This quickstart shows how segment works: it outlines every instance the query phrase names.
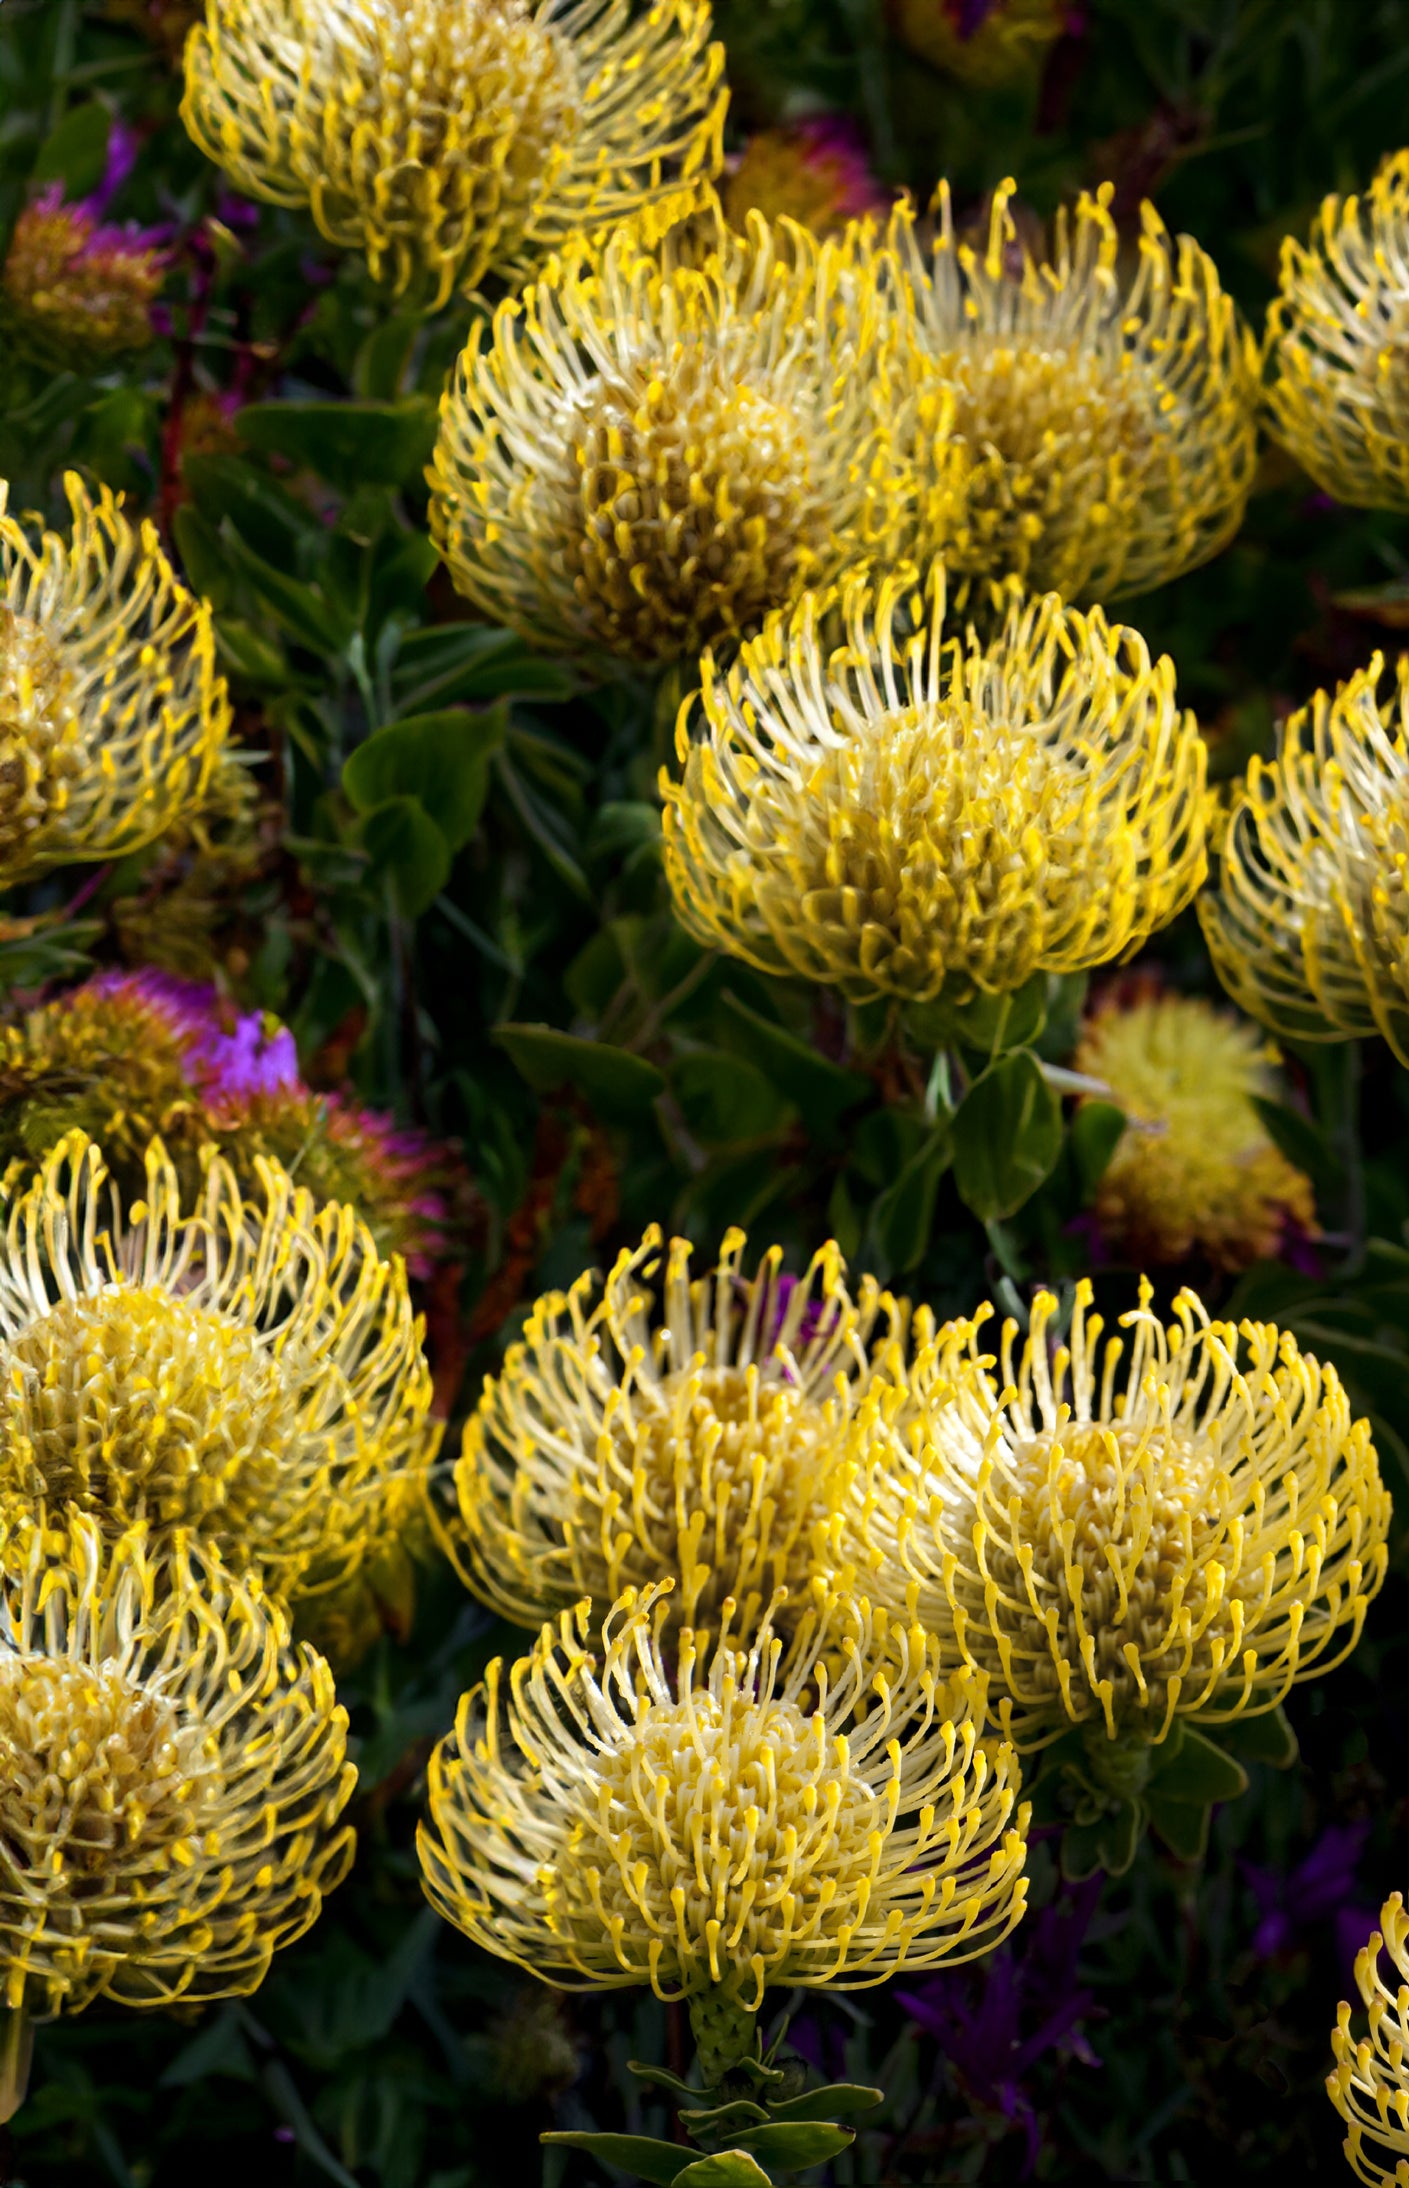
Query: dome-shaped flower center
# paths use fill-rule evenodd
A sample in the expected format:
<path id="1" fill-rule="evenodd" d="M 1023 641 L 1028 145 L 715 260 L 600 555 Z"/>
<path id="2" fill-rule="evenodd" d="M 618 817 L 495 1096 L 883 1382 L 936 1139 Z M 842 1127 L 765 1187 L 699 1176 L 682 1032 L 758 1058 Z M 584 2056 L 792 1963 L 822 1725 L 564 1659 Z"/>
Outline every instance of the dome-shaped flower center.
<path id="1" fill-rule="evenodd" d="M 889 1821 L 886 1795 L 851 1770 L 846 1745 L 791 1702 L 762 1703 L 705 1690 L 680 1703 L 646 1708 L 631 1736 L 597 1762 L 597 1816 L 574 1823 L 548 1889 L 549 1921 L 558 1934 L 597 1934 L 619 1914 L 631 1935 L 647 1932 L 664 1940 L 668 1965 L 691 1991 L 713 1984 L 751 1988 L 750 1959 L 776 1957 L 781 1940 L 798 1943 L 836 1934 L 858 1918 L 858 1892 L 871 1877 L 873 1835 Z"/>
<path id="2" fill-rule="evenodd" d="M 638 1575 L 644 1581 L 680 1572 L 678 1616 L 686 1622 L 716 1611 L 727 1595 L 742 1603 L 752 1593 L 765 1607 L 776 1585 L 785 1585 L 798 1607 L 810 1577 L 810 1522 L 822 1514 L 828 1469 L 838 1450 L 837 1427 L 827 1412 L 771 1364 L 765 1369 L 692 1367 L 632 1392 L 630 1406 L 615 1412 L 610 1423 L 622 1471 L 631 1477 L 639 1538 L 650 1547 L 653 1568 Z"/>
<path id="3" fill-rule="evenodd" d="M 84 759 L 81 731 L 72 696 L 73 677 L 60 651 L 37 620 L 0 604 L 0 861 L 11 859 L 54 816 L 63 812 L 68 788 Z"/>
<path id="4" fill-rule="evenodd" d="M 0 1659 L 0 1859 L 9 1873 L 24 1876 L 46 1905 L 43 1920 L 50 1927 L 78 1926 L 74 1914 L 65 1921 L 64 1902 L 91 1900 L 122 1890 L 124 1880 L 169 1867 L 198 1836 L 220 1795 L 220 1773 L 212 1736 L 181 1719 L 167 1698 L 134 1682 L 111 1662 L 94 1667 L 65 1657 L 16 1656 Z"/>
<path id="5" fill-rule="evenodd" d="M 98 1295 L 62 1301 L 0 1347 L 0 1473 L 26 1493 L 78 1504 L 115 1525 L 139 1516 L 164 1526 L 215 1522 L 237 1552 L 245 1520 L 267 1519 L 277 1500 L 282 1463 L 297 1427 L 296 1381 L 260 1342 L 257 1334 L 228 1316 L 155 1289 L 116 1285 Z"/>
<path id="6" fill-rule="evenodd" d="M 1111 1682 L 1111 1712 L 1117 1722 L 1134 1718 L 1154 1733 L 1164 1727 L 1173 1675 L 1197 1691 L 1205 1682 L 1218 1643 L 1227 1641 L 1234 1623 L 1220 1581 L 1210 1585 L 1210 1567 L 1225 1536 L 1213 1453 L 1155 1428 L 1073 1424 L 1059 1436 L 1046 1433 L 1020 1445 L 991 1487 L 986 1514 L 984 1562 L 999 1591 L 992 1619 L 1034 1685 L 1058 1695 L 1066 1683 L 1057 1665 L 1069 1666 L 1071 1712 L 1079 1718 L 1101 1717 L 1098 1684 Z"/>
<path id="7" fill-rule="evenodd" d="M 575 591 L 603 644 L 662 660 L 693 653 L 713 639 L 734 636 L 758 624 L 770 609 L 787 603 L 814 566 L 826 535 L 826 517 L 814 488 L 805 421 L 761 379 L 741 378 L 725 356 L 704 342 L 681 342 L 668 358 L 646 357 L 627 372 L 597 381 L 583 398 L 570 459 L 577 478 L 576 536 L 569 539 L 566 556 Z"/>
<path id="8" fill-rule="evenodd" d="M 1076 343 L 1044 345 L 977 336 L 934 361 L 935 388 L 947 389 L 955 404 L 952 433 L 966 443 L 968 469 L 958 527 L 943 544 L 952 571 L 1001 577 L 1011 572 L 1071 594 L 1081 589 L 1131 510 L 1154 451 L 1150 399 L 1115 357 Z M 922 392 L 921 417 L 930 408 Z"/>
<path id="9" fill-rule="evenodd" d="M 858 725 L 841 745 L 821 752 L 803 798 L 774 776 L 760 777 L 745 822 L 753 842 L 770 854 L 774 888 L 800 895 L 808 919 L 861 935 L 865 971 L 896 991 L 940 985 L 950 956 L 969 964 L 982 962 L 989 928 L 998 954 L 987 970 L 994 987 L 1017 986 L 1035 968 L 1031 957 L 1051 928 L 1051 905 L 1095 879 L 1102 859 L 1101 829 L 1082 761 L 1035 726 L 1015 729 L 983 707 L 959 699 L 913 706 Z"/>

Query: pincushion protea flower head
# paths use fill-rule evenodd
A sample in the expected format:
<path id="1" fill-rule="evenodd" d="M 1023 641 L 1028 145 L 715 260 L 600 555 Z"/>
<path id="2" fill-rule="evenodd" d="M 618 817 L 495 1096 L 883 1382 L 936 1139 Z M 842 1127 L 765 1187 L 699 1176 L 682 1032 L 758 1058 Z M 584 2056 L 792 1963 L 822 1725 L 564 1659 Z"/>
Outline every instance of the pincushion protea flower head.
<path id="1" fill-rule="evenodd" d="M 908 407 L 896 422 L 897 447 L 912 468 L 912 555 L 942 554 L 955 581 L 1018 577 L 1030 588 L 1097 601 L 1151 589 L 1215 555 L 1239 527 L 1256 465 L 1256 351 L 1206 254 L 1188 237 L 1171 240 L 1151 205 L 1143 206 L 1137 271 L 1128 285 L 1117 270 L 1119 238 L 1108 208 L 1111 185 L 1058 214 L 1052 261 L 1039 265 L 1019 238 L 1011 207 L 1014 185 L 1006 181 L 994 195 L 983 251 L 956 235 L 947 183 L 940 186 L 933 252 L 927 263 L 912 207 L 898 204 L 889 235 L 900 266 Z M 968 477 L 956 496 L 955 456 L 961 456 Z"/>
<path id="2" fill-rule="evenodd" d="M 1036 70 L 1048 48 L 1079 15 L 1065 0 L 893 0 L 891 13 L 898 36 L 919 57 L 967 83 L 986 88 L 1003 85 Z"/>
<path id="3" fill-rule="evenodd" d="M 213 1549 L 177 1535 L 159 1560 L 140 1526 L 108 1540 L 93 1517 L 70 1510 L 62 1520 L 10 1521 L 0 1551 L 0 1944 L 6 2006 L 41 2020 L 82 2009 L 99 1997 L 137 2008 L 199 2002 L 256 1990 L 276 1950 L 304 1934 L 352 1863 L 353 1832 L 337 1825 L 357 1778 L 346 1758 L 346 1723 L 327 1664 L 305 1645 L 293 1645 L 285 1617 L 253 1581 L 235 1577 Z"/>
<path id="4" fill-rule="evenodd" d="M 489 620 L 515 628 L 537 645 L 653 663 L 691 658 L 711 639 L 731 640 L 858 553 L 872 521 L 888 523 L 874 479 L 882 442 L 875 391 L 877 329 L 874 261 L 865 251 L 817 241 L 792 222 L 750 217 L 746 237 L 733 233 L 715 202 L 655 243 L 636 225 L 567 251 L 520 300 L 502 303 L 490 328 L 477 324 L 443 408 L 432 478 L 431 529 L 457 586 Z"/>
<path id="5" fill-rule="evenodd" d="M 1138 946 L 1187 904 L 1204 875 L 1204 751 L 1192 718 L 1177 711 L 1171 662 L 1153 664 L 1138 633 L 1065 609 L 1057 598 L 1010 602 L 1004 625 L 988 644 L 946 632 L 944 572 L 936 565 L 922 594 L 911 573 L 847 581 L 839 593 L 805 597 L 790 616 L 774 615 L 725 674 L 705 655 L 697 739 L 687 701 L 676 729 L 682 781 L 663 776 L 665 864 L 677 915 L 691 934 L 770 973 L 802 973 L 860 1001 L 883 993 L 914 1000 L 1015 990 L 1037 971 L 1068 972 L 1102 963 Z M 826 632 L 839 607 L 847 644 L 832 652 Z"/>
<path id="6" fill-rule="evenodd" d="M 216 1539 L 228 1564 L 256 1569 L 286 1601 L 333 1590 L 358 1571 L 409 1477 L 422 1477 L 434 1454 L 430 1380 L 400 1263 L 383 1263 L 368 1232 L 345 1206 L 318 1207 L 276 1164 L 258 1163 L 259 1192 L 247 1197 L 221 1157 L 208 1160 L 203 1189 L 189 1213 L 161 1142 L 147 1152 L 145 1198 L 123 1212 L 96 1146 L 74 1133 L 50 1153 L 26 1191 L 4 1195 L 5 1234 L 0 1249 L 0 1491 L 11 1503 L 73 1505 L 94 1514 L 110 1534 L 144 1520 L 158 1549 L 183 1529 Z"/>
<path id="7" fill-rule="evenodd" d="M 1373 2188 L 1405 2188 L 1409 2181 L 1409 1973 L 1409 1924 L 1400 1892 L 1388 1897 L 1380 1913 L 1381 1930 L 1373 1932 L 1355 1962 L 1356 1983 L 1369 2014 L 1369 2037 L 1357 2041 L 1352 2033 L 1352 2007 L 1342 2001 L 1331 2043 L 1336 2066 L 1326 2083 L 1327 2092 L 1348 2129 L 1343 2149 L 1357 2179 Z M 1387 1953 L 1400 1980 L 1392 1991 L 1380 1971 L 1380 1954 Z"/>
<path id="8" fill-rule="evenodd" d="M 211 610 L 176 577 L 150 520 L 134 529 L 106 487 L 95 505 L 75 473 L 65 481 L 74 524 L 69 540 L 47 530 L 40 539 L 6 512 L 6 486 L 0 481 L 0 786 L 0 887 L 12 886 L 56 865 L 121 857 L 155 840 L 204 801 L 225 753 L 232 714 L 224 679 L 216 673 Z"/>
<path id="9" fill-rule="evenodd" d="M 1168 1327 L 1152 1311 L 1150 1286 L 1103 1349 L 1086 1281 L 1078 1286 L 1070 1339 L 1048 1350 L 1056 1299 L 1039 1293 L 1020 1360 L 1014 1360 L 1016 1324 L 1004 1324 L 996 1376 L 979 1340 L 986 1313 L 948 1325 L 903 1373 L 875 1379 L 852 1431 L 858 1461 L 851 1503 L 834 1536 L 854 1562 L 860 1587 L 951 1640 L 974 1672 L 986 1675 L 999 1723 L 1020 1747 L 1040 1747 L 1076 1723 L 1113 1741 L 1162 1742 L 1177 1714 L 1213 1725 L 1278 1706 L 1294 1683 L 1330 1671 L 1352 1651 L 1385 1571 L 1390 1505 L 1365 1420 L 1354 1421 L 1339 1377 L 1270 1324 L 1213 1322 L 1191 1291 L 1178 1295 Z"/>
<path id="10" fill-rule="evenodd" d="M 1177 1263 L 1198 1250 L 1216 1267 L 1235 1269 L 1275 1253 L 1287 1230 L 1315 1231 L 1315 1205 L 1311 1184 L 1271 1142 L 1255 1103 L 1277 1095 L 1276 1053 L 1254 1027 L 1196 997 L 1163 992 L 1146 980 L 1108 994 L 1089 1017 L 1073 1061 L 1077 1070 L 1107 1084 L 1110 1098 L 1126 1113 L 1128 1124 L 1099 1183 L 1094 1206 L 1102 1237 L 1122 1256 L 1137 1263 Z"/>
<path id="11" fill-rule="evenodd" d="M 673 1660 L 665 1640 L 668 1592 L 628 1590 L 605 1621 L 599 1655 L 589 1647 L 589 1607 L 561 1615 L 507 1677 L 496 1660 L 431 1761 L 429 1821 L 418 1834 L 425 1888 L 438 1911 L 484 1948 L 565 1989 L 650 1984 L 659 1997 L 689 2000 L 707 2082 L 747 2048 L 767 1986 L 870 1987 L 895 1974 L 978 1956 L 1010 1933 L 1023 1911 L 1026 1808 L 1016 1811 L 1017 1768 L 1005 1744 L 978 1745 L 983 1713 L 967 1681 L 941 1682 L 934 1642 L 850 1597 L 818 1590 L 786 1647 L 768 1622 L 741 1640 L 726 1609 L 712 1647 L 684 1628 Z"/>
<path id="12" fill-rule="evenodd" d="M 1409 1063 L 1409 658 L 1398 661 L 1395 690 L 1383 700 L 1378 695 L 1384 660 L 1377 653 L 1367 668 L 1287 719 L 1278 760 L 1268 765 L 1254 756 L 1220 842 L 1218 887 L 1199 898 L 1200 919 L 1219 977 L 1235 1001 L 1275 1032 L 1296 1039 L 1325 1042 L 1381 1032 L 1401 1062 Z"/>
<path id="13" fill-rule="evenodd" d="M 189 1196 L 199 1189 L 202 1149 L 217 1146 L 246 1191 L 258 1193 L 257 1159 L 263 1156 L 294 1170 L 317 1202 L 346 1202 L 367 1222 L 382 1252 L 401 1252 L 413 1277 L 425 1277 L 455 1253 L 455 1218 L 468 1188 L 448 1149 L 333 1094 L 318 1094 L 302 1080 L 292 1034 L 268 1013 L 239 1011 L 211 986 L 143 968 L 100 974 L 0 1027 L 0 1166 L 38 1162 L 69 1130 L 80 1129 L 99 1142 L 122 1191 L 140 1196 L 148 1141 L 161 1136 Z"/>
<path id="14" fill-rule="evenodd" d="M 1409 150 L 1385 160 L 1366 194 L 1324 199 L 1309 247 L 1288 236 L 1283 243 L 1278 295 L 1270 308 L 1265 342 L 1266 406 L 1269 428 L 1325 491 L 1344 503 L 1366 507 L 1409 508 L 1409 370 L 1404 359 L 1409 322 Z"/>
<path id="15" fill-rule="evenodd" d="M 165 279 L 166 255 L 157 232 L 103 223 L 90 203 L 66 203 L 60 183 L 43 191 L 17 218 L 0 278 L 0 318 L 11 341 L 34 361 L 61 369 L 84 371 L 145 347 L 153 340 L 152 309 Z"/>
<path id="16" fill-rule="evenodd" d="M 910 1311 L 865 1277 L 853 1302 L 836 1245 L 824 1246 L 800 1281 L 781 1275 L 782 1249 L 769 1249 L 752 1275 L 744 1275 L 745 1235 L 731 1230 L 711 1274 L 692 1274 L 690 1243 L 650 1228 L 639 1247 L 623 1252 L 603 1284 L 589 1271 L 569 1290 L 541 1298 L 467 1425 L 455 1477 L 461 1530 L 446 1530 L 446 1544 L 472 1590 L 504 1615 L 530 1626 L 588 1596 L 600 1616 L 625 1587 L 679 1577 L 670 1613 L 688 1626 L 717 1619 L 726 1596 L 737 1604 L 736 1628 L 749 1631 L 782 1585 L 800 1602 L 810 1577 L 812 1531 L 829 1514 L 844 1476 L 846 1429 L 876 1355 L 903 1337 Z"/>
<path id="17" fill-rule="evenodd" d="M 788 216 L 818 236 L 841 233 L 849 222 L 888 209 L 892 194 L 883 190 L 869 166 L 864 142 L 854 120 L 844 114 L 815 115 L 751 134 L 720 185 L 720 200 L 733 227 L 746 233 L 749 212 L 757 211 L 769 222 Z"/>
<path id="18" fill-rule="evenodd" d="M 284 206 L 307 206 L 329 241 L 364 252 L 374 277 L 436 310 L 490 274 L 520 275 L 535 256 L 580 232 L 607 228 L 647 207 L 688 203 L 698 177 L 716 174 L 722 161 L 723 48 L 709 42 L 710 11 L 701 0 L 309 0 L 208 0 L 206 20 L 187 43 L 184 118 L 194 140 L 245 191 Z"/>

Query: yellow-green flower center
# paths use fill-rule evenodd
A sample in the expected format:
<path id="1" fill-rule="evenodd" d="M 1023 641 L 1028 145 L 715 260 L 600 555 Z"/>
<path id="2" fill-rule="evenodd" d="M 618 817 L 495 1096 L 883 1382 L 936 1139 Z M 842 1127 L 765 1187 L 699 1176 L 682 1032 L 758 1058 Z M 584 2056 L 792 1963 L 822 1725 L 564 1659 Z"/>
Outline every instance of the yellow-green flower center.
<path id="1" fill-rule="evenodd" d="M 0 861 L 10 860 L 67 803 L 67 788 L 84 760 L 80 728 L 73 699 L 73 677 L 60 652 L 37 620 L 0 604 Z"/>
<path id="2" fill-rule="evenodd" d="M 250 1329 L 226 1314 L 153 1290 L 124 1286 L 59 1303 L 16 1335 L 0 1353 L 0 1470 L 10 1484 L 59 1504 L 75 1502 L 114 1527 L 141 1516 L 163 1526 L 215 1522 L 237 1556 L 244 1519 L 267 1513 L 278 1492 L 282 1465 L 297 1426 L 295 1382 Z"/>
<path id="3" fill-rule="evenodd" d="M 817 563 L 826 538 L 826 516 L 814 486 L 805 423 L 766 383 L 738 377 L 729 360 L 703 343 L 681 343 L 668 358 L 646 357 L 625 372 L 595 382 L 582 400 L 562 496 L 575 491 L 576 509 L 565 550 L 568 574 L 601 644 L 645 658 L 674 659 L 757 625 L 771 608 L 786 604 Z"/>

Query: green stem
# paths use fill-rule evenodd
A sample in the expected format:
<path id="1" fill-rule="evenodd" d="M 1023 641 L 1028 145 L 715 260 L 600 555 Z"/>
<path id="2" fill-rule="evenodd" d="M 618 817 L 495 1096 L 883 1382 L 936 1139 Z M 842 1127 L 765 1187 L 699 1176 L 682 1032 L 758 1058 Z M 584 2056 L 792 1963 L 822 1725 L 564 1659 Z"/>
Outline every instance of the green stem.
<path id="1" fill-rule="evenodd" d="M 0 2037 L 0 2126 L 12 2119 L 24 2101 L 27 2092 L 33 2051 L 33 2024 L 27 2007 L 23 2005 L 5 2011 L 3 2033 Z"/>
<path id="2" fill-rule="evenodd" d="M 741 2005 L 736 1996 L 719 1986 L 693 1995 L 688 2000 L 691 2028 L 697 2049 L 702 2081 L 706 2089 L 714 2089 L 736 2065 L 752 2051 L 755 2040 L 755 2016 Z"/>

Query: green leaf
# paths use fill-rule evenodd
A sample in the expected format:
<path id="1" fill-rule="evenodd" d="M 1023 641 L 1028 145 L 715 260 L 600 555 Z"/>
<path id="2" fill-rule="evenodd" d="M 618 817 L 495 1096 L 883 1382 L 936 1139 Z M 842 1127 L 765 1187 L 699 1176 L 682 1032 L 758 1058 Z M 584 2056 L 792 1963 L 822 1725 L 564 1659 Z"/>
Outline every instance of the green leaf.
<path id="1" fill-rule="evenodd" d="M 581 2150 L 608 2166 L 631 2173 L 661 2188 L 669 2188 L 681 2175 L 682 2162 L 688 2164 L 688 2153 L 676 2145 L 652 2138 L 616 2133 L 575 2130 L 543 2132 L 539 2142 Z"/>
<path id="2" fill-rule="evenodd" d="M 225 550 L 287 630 L 299 642 L 314 652 L 335 656 L 342 655 L 352 635 L 353 623 L 314 586 L 289 576 L 272 565 L 247 544 L 233 525 L 227 523 L 222 534 Z"/>
<path id="3" fill-rule="evenodd" d="M 1126 1798 L 1113 1804 L 1097 1822 L 1097 1841 L 1100 1866 L 1111 1876 L 1123 1875 L 1132 1865 L 1141 1833 L 1142 1817 L 1139 1805 L 1134 1799 Z"/>
<path id="4" fill-rule="evenodd" d="M 505 1050 L 528 1083 L 538 1091 L 547 1092 L 564 1085 L 573 1085 L 608 1122 L 634 1124 L 648 1115 L 665 1082 L 661 1072 L 645 1058 L 598 1041 L 581 1039 L 545 1025 L 506 1024 L 493 1028 L 493 1040 Z"/>
<path id="5" fill-rule="evenodd" d="M 806 2122 L 773 2123 L 747 2129 L 735 2138 L 738 2144 L 768 2164 L 786 2171 L 805 2169 L 826 2162 L 855 2141 L 855 2130 L 827 2122 Z"/>
<path id="6" fill-rule="evenodd" d="M 721 1013 L 740 1037 L 740 1046 L 783 1094 L 798 1106 L 814 1131 L 823 1132 L 835 1126 L 842 1113 L 874 1094 L 873 1082 L 863 1075 L 843 1069 L 727 992 L 721 998 Z"/>
<path id="7" fill-rule="evenodd" d="M 97 189 L 104 180 L 109 151 L 111 120 L 107 105 L 95 100 L 70 108 L 41 146 L 32 171 L 32 180 L 38 184 L 62 182 L 68 200 L 80 199 Z"/>
<path id="8" fill-rule="evenodd" d="M 374 872 L 388 876 L 400 912 L 413 919 L 426 909 L 445 886 L 453 864 L 452 850 L 443 833 L 416 798 L 401 795 L 379 805 L 364 818 L 360 837 Z"/>
<path id="9" fill-rule="evenodd" d="M 1201 1860 L 1207 1851 L 1211 1808 L 1175 1799 L 1166 1799 L 1152 1790 L 1147 1801 L 1152 1828 L 1173 1854 L 1181 1861 L 1190 1862 Z"/>
<path id="10" fill-rule="evenodd" d="M 1290 1163 L 1310 1178 L 1318 1198 L 1330 1201 L 1339 1188 L 1338 1164 L 1321 1131 L 1309 1119 L 1287 1104 L 1254 1094 L 1252 1100 L 1261 1122 L 1276 1147 Z"/>
<path id="11" fill-rule="evenodd" d="M 561 665 L 534 654 L 517 634 L 473 623 L 458 623 L 411 632 L 401 643 L 392 676 L 398 707 L 407 714 L 454 703 L 481 704 L 506 695 L 558 700 L 569 697 L 576 687 L 574 677 Z"/>
<path id="12" fill-rule="evenodd" d="M 953 1153 L 958 1191 L 968 1207 L 984 1221 L 1010 1216 L 1023 1206 L 1051 1172 L 1062 1146 L 1061 1108 L 1030 1052 L 1020 1051 L 999 1061 L 972 1084 L 952 1119 Z"/>
<path id="13" fill-rule="evenodd" d="M 1060 1863 L 1063 1876 L 1070 1882 L 1082 1882 L 1103 1867 L 1102 1853 L 1101 1824 L 1099 1820 L 1072 1822 L 1063 1832 L 1060 1851 Z"/>
<path id="14" fill-rule="evenodd" d="M 1297 1736 L 1281 1706 L 1272 1711 L 1242 1716 L 1220 1728 L 1220 1743 L 1241 1761 L 1263 1763 L 1278 1769 L 1290 1768 L 1297 1760 L 1299 1752 Z"/>
<path id="15" fill-rule="evenodd" d="M 184 572 L 191 585 L 218 610 L 230 594 L 230 576 L 228 560 L 218 534 L 191 504 L 187 503 L 176 510 L 173 522 L 175 537 Z"/>
<path id="16" fill-rule="evenodd" d="M 835 2083 L 820 2087 L 795 2098 L 771 2104 L 768 2110 L 776 2121 L 831 2120 L 835 2117 L 845 2118 L 869 2111 L 884 2102 L 885 2091 L 877 2087 L 844 2083 Z"/>
<path id="17" fill-rule="evenodd" d="M 244 621 L 222 616 L 215 625 L 217 645 L 224 664 L 232 673 L 257 686 L 284 686 L 288 679 L 288 665 L 278 648 Z"/>
<path id="18" fill-rule="evenodd" d="M 343 787 L 356 809 L 367 813 L 388 799 L 406 795 L 419 799 L 453 849 L 461 848 L 475 833 L 487 795 L 490 757 L 501 746 L 507 725 L 507 705 L 503 702 L 477 715 L 458 709 L 405 718 L 387 725 L 350 754 L 343 771 Z"/>
<path id="19" fill-rule="evenodd" d="M 919 1264 L 930 1241 L 938 1183 L 952 1160 L 951 1138 L 947 1124 L 930 1133 L 875 1201 L 871 1217 L 871 1229 L 883 1278 L 896 1271 L 907 1272 Z"/>
<path id="20" fill-rule="evenodd" d="M 1149 1784 L 1152 1799 L 1157 1792 L 1160 1802 L 1178 1802 L 1205 1806 L 1239 1797 L 1248 1788 L 1247 1774 L 1239 1762 L 1185 1720 L 1182 1739 L 1166 1761 L 1155 1751 Z"/>
<path id="21" fill-rule="evenodd" d="M 399 401 L 274 401 L 248 406 L 238 413 L 233 424 L 247 446 L 309 468 L 344 493 L 369 485 L 404 486 L 418 481 L 433 452 L 437 428 L 437 407 L 430 397 L 414 397 Z"/>
<path id="22" fill-rule="evenodd" d="M 710 1145 L 761 1138 L 780 1129 L 788 1107 L 775 1085 L 753 1065 L 722 1050 L 698 1050 L 682 1055 L 672 1069 L 671 1082 L 689 1130 Z"/>
<path id="23" fill-rule="evenodd" d="M 1090 1203 L 1125 1131 L 1126 1115 L 1118 1106 L 1105 1100 L 1093 1099 L 1082 1103 L 1070 1122 L 1070 1146 L 1077 1168 L 1083 1205 Z"/>
<path id="24" fill-rule="evenodd" d="M 675 2175 L 671 2188 L 771 2188 L 768 2175 L 749 2152 L 742 2149 L 732 2149 L 696 2160 Z"/>
<path id="25" fill-rule="evenodd" d="M 703 2140 L 706 2134 L 713 2136 L 729 2136 L 736 2130 L 767 2123 L 769 2115 L 767 2110 L 748 2099 L 738 2099 L 703 2109 L 680 2108 L 678 2118 L 696 2140 Z"/>

